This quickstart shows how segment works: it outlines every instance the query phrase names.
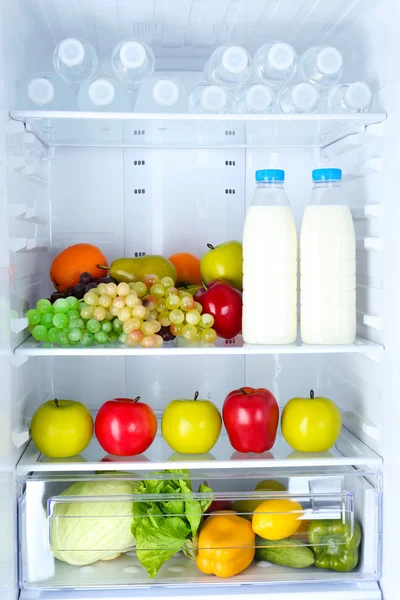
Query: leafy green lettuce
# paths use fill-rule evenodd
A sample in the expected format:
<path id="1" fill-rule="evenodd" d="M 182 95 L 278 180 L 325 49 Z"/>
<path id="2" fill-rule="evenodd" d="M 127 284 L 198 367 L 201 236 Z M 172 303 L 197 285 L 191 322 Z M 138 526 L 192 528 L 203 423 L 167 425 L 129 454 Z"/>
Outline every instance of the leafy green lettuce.
<path id="1" fill-rule="evenodd" d="M 133 517 L 132 532 L 136 541 L 136 555 L 151 577 L 155 577 L 161 566 L 177 552 L 191 547 L 191 543 L 196 535 L 201 522 L 202 515 L 211 504 L 211 500 L 196 500 L 193 496 L 191 484 L 188 471 L 184 470 L 163 471 L 163 474 L 172 473 L 177 478 L 169 480 L 163 479 L 142 481 L 136 493 L 150 495 L 163 495 L 161 499 L 156 501 L 149 500 L 133 502 Z M 212 492 L 213 490 L 203 483 L 199 488 L 198 492 Z M 166 498 L 168 494 L 181 494 L 179 498 Z"/>

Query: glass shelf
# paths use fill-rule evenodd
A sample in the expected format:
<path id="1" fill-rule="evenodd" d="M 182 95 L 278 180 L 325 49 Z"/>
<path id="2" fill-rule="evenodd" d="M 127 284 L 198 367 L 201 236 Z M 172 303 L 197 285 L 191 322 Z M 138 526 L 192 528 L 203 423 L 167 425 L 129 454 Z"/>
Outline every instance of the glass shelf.
<path id="1" fill-rule="evenodd" d="M 78 346 L 62 347 L 44 345 L 30 337 L 15 349 L 15 355 L 20 356 L 138 356 L 143 355 L 147 356 L 200 355 L 258 355 L 291 354 L 321 354 L 354 353 L 375 353 L 383 352 L 384 347 L 379 344 L 358 336 L 353 344 L 343 345 L 321 345 L 303 344 L 299 338 L 295 344 L 283 345 L 252 345 L 244 343 L 240 335 L 230 341 L 218 338 L 215 344 L 196 344 L 188 342 L 182 338 L 176 341 L 166 343 L 160 348 L 149 349 L 139 346 L 131 348 L 122 344 L 104 345 L 95 345 L 88 347 Z"/>
<path id="2" fill-rule="evenodd" d="M 11 110 L 10 115 L 13 119 L 25 123 L 27 130 L 33 133 L 47 146 L 89 146 L 153 148 L 162 147 L 184 148 L 197 147 L 229 148 L 240 147 L 264 148 L 273 147 L 325 147 L 353 133 L 358 132 L 369 125 L 383 122 L 386 117 L 385 113 L 286 115 L 279 114 L 267 115 L 252 114 L 244 115 L 234 114 L 230 115 L 210 114 L 205 115 L 185 114 L 112 113 L 67 111 L 41 111 Z"/>

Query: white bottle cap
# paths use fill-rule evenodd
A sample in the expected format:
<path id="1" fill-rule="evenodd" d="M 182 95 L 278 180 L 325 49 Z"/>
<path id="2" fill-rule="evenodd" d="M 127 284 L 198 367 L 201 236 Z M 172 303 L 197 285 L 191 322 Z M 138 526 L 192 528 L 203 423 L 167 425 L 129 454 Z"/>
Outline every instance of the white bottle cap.
<path id="1" fill-rule="evenodd" d="M 225 89 L 220 86 L 216 85 L 210 85 L 205 87 L 202 93 L 201 98 L 201 105 L 203 109 L 209 112 L 218 112 L 224 108 L 228 100 L 228 94 Z"/>
<path id="2" fill-rule="evenodd" d="M 292 91 L 292 100 L 295 107 L 299 110 L 303 111 L 311 109 L 315 105 L 318 100 L 318 91 L 312 84 L 308 83 L 301 83 L 296 85 L 295 85 Z"/>
<path id="3" fill-rule="evenodd" d="M 245 49 L 240 46 L 230 46 L 223 52 L 222 59 L 222 64 L 225 70 L 233 74 L 238 74 L 245 70 L 249 64 L 249 60 L 248 55 Z"/>
<path id="4" fill-rule="evenodd" d="M 120 59 L 124 67 L 128 69 L 137 69 L 143 66 L 146 60 L 146 51 L 144 47 L 141 43 L 134 41 L 129 41 L 122 44 L 121 48 L 119 53 Z"/>
<path id="5" fill-rule="evenodd" d="M 109 105 L 113 101 L 115 94 L 115 90 L 113 84 L 105 79 L 99 79 L 94 80 L 89 86 L 88 91 L 89 99 L 97 106 L 105 106 Z"/>
<path id="6" fill-rule="evenodd" d="M 175 82 L 169 79 L 159 79 L 155 84 L 153 88 L 153 96 L 155 100 L 159 105 L 164 106 L 171 106 L 178 100 L 179 96 L 179 89 Z"/>
<path id="7" fill-rule="evenodd" d="M 58 54 L 59 58 L 66 66 L 71 67 L 77 66 L 83 62 L 85 55 L 85 50 L 83 44 L 79 40 L 72 38 L 67 38 L 60 43 L 58 49 Z"/>
<path id="8" fill-rule="evenodd" d="M 351 109 L 356 110 L 362 110 L 369 106 L 372 96 L 371 90 L 368 85 L 362 82 L 354 82 L 348 86 L 344 95 L 344 101 L 347 106 Z"/>
<path id="9" fill-rule="evenodd" d="M 325 47 L 318 53 L 316 62 L 318 70 L 323 74 L 328 75 L 332 75 L 338 73 L 342 67 L 343 61 L 342 55 L 339 50 L 333 47 Z"/>
<path id="10" fill-rule="evenodd" d="M 276 70 L 283 71 L 291 67 L 295 59 L 295 52 L 293 48 L 290 44 L 284 43 L 275 43 L 270 49 L 268 53 L 268 60 L 271 66 Z"/>
<path id="11" fill-rule="evenodd" d="M 246 94 L 246 103 L 249 109 L 255 111 L 263 111 L 269 108 L 272 102 L 273 97 L 271 90 L 267 86 L 260 84 L 256 84 L 250 86 Z"/>
<path id="12" fill-rule="evenodd" d="M 40 106 L 44 105 L 50 102 L 54 99 L 54 87 L 52 83 L 47 79 L 43 77 L 39 77 L 30 81 L 28 85 L 27 91 L 29 99 L 34 103 Z"/>

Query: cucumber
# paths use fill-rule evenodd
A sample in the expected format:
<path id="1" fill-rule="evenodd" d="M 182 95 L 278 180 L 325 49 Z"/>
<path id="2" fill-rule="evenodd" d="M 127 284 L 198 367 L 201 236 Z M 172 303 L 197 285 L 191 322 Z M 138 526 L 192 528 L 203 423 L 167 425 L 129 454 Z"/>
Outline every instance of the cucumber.
<path id="1" fill-rule="evenodd" d="M 272 541 L 263 539 L 257 536 L 256 543 L 257 546 L 264 546 L 268 545 L 268 547 L 257 547 L 255 555 L 255 559 L 259 561 L 267 561 L 279 565 L 294 568 L 305 568 L 311 566 L 314 562 L 314 555 L 311 549 L 301 542 L 295 539 L 287 538 L 282 540 Z"/>

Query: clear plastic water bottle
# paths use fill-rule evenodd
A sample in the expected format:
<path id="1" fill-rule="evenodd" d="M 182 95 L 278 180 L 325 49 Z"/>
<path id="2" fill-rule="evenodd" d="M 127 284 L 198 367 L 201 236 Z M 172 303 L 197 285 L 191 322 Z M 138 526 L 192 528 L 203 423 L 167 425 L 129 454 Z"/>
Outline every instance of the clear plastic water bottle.
<path id="1" fill-rule="evenodd" d="M 118 79 L 128 86 L 137 85 L 152 75 L 155 64 L 155 56 L 150 46 L 132 39 L 128 39 L 120 42 L 113 50 L 111 60 L 113 72 Z"/>
<path id="2" fill-rule="evenodd" d="M 44 73 L 39 73 L 24 80 L 18 88 L 18 98 L 17 103 L 19 108 L 23 109 L 40 110 L 76 110 L 77 108 L 75 97 L 69 86 L 54 74 Z"/>
<path id="3" fill-rule="evenodd" d="M 339 50 L 333 47 L 320 45 L 308 48 L 299 58 L 298 72 L 300 77 L 304 80 L 314 84 L 318 84 L 322 88 L 329 88 L 335 84 L 341 76 L 343 71 L 343 57 Z"/>
<path id="4" fill-rule="evenodd" d="M 299 84 L 290 84 L 289 86 L 285 87 L 279 92 L 277 102 L 278 111 L 285 114 L 306 113 L 316 113 L 320 111 L 321 105 L 320 95 L 318 89 L 310 83 L 301 83 Z"/>
<path id="5" fill-rule="evenodd" d="M 372 96 L 371 90 L 367 84 L 363 82 L 355 82 L 353 83 L 345 83 L 336 85 L 325 93 L 323 101 L 326 113 L 355 113 L 368 112 L 370 108 Z"/>
<path id="6" fill-rule="evenodd" d="M 97 78 L 86 82 L 80 87 L 78 95 L 78 103 L 80 111 L 126 112 L 130 112 L 131 108 L 128 92 L 123 84 L 118 80 L 114 78 Z"/>
<path id="7" fill-rule="evenodd" d="M 236 113 L 273 113 L 275 108 L 274 103 L 274 94 L 269 86 L 262 84 L 248 84 L 238 89 L 234 96 L 234 108 Z"/>
<path id="8" fill-rule="evenodd" d="M 228 91 L 221 86 L 217 85 L 204 83 L 196 87 L 189 96 L 189 113 L 233 113 L 233 106 L 231 97 Z"/>
<path id="9" fill-rule="evenodd" d="M 98 66 L 98 62 L 96 53 L 93 47 L 87 42 L 73 38 L 67 38 L 60 42 L 56 47 L 53 54 L 53 63 L 56 73 L 65 81 L 70 84 L 80 84 L 94 75 Z"/>
<path id="10" fill-rule="evenodd" d="M 233 90 L 246 83 L 249 79 L 251 75 L 251 56 L 244 47 L 226 44 L 219 47 L 213 52 L 207 63 L 205 70 L 205 77 L 208 82 L 217 84 L 225 87 L 226 89 Z"/>
<path id="11" fill-rule="evenodd" d="M 149 78 L 140 86 L 135 106 L 135 112 L 166 113 L 186 113 L 188 105 L 188 94 L 184 85 L 176 77 L 170 78 Z"/>
<path id="12" fill-rule="evenodd" d="M 253 58 L 252 65 L 255 76 L 261 79 L 267 84 L 271 86 L 280 86 L 286 84 L 293 79 L 296 73 L 297 65 L 297 55 L 293 47 L 289 44 L 282 42 L 272 42 L 264 44 L 258 49 Z"/>

